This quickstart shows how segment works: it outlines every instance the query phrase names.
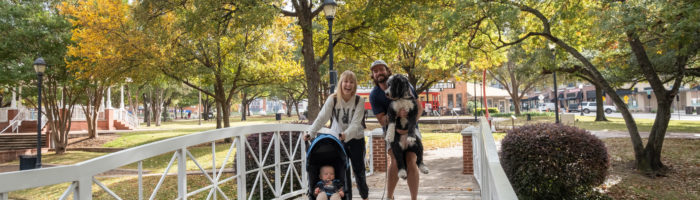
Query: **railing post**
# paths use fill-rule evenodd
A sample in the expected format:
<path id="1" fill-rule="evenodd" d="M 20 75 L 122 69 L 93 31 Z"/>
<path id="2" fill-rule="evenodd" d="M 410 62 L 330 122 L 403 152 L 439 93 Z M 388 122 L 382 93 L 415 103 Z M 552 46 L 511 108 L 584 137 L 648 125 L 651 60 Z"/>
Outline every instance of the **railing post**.
<path id="1" fill-rule="evenodd" d="M 83 176 L 85 177 L 79 177 L 78 182 L 78 186 L 76 187 L 76 191 L 72 194 L 74 194 L 74 199 L 77 200 L 88 200 L 92 198 L 92 178 L 88 176 Z"/>
<path id="2" fill-rule="evenodd" d="M 246 191 L 246 182 L 245 151 L 246 136 L 242 135 L 238 137 L 238 141 L 236 155 L 236 172 L 238 177 L 237 180 L 237 195 L 239 200 L 245 200 L 247 192 Z"/>
<path id="3" fill-rule="evenodd" d="M 370 141 L 365 143 L 367 144 L 366 150 L 367 148 L 369 153 L 367 154 L 368 158 L 366 158 L 369 162 L 369 173 L 367 173 L 367 177 L 368 176 L 374 173 L 374 162 L 373 151 L 374 153 L 373 146 L 374 146 L 372 140 L 372 133 L 373 132 L 369 131 L 365 133 L 365 136 L 368 136 L 370 139 Z"/>
<path id="4" fill-rule="evenodd" d="M 465 174 L 470 174 L 474 175 L 474 164 L 473 151 L 474 147 L 472 142 L 473 140 L 472 138 L 474 134 L 478 134 L 478 128 L 471 126 L 470 127 L 463 129 L 461 133 L 462 137 L 463 159 L 463 169 L 462 173 Z"/>
<path id="5" fill-rule="evenodd" d="M 178 151 L 178 193 L 179 199 L 184 200 L 188 199 L 187 198 L 187 176 L 186 172 L 187 150 L 186 148 L 183 148 L 179 150 Z"/>
<path id="6" fill-rule="evenodd" d="M 282 195 L 281 178 L 281 165 L 280 167 L 281 158 L 280 151 L 281 135 L 279 131 L 277 131 L 274 136 L 273 138 L 274 142 L 274 146 L 275 166 L 275 197 L 278 197 Z M 290 167 L 293 167 L 293 162 L 290 162 Z M 293 161 L 293 158 L 291 158 L 290 161 Z"/>
<path id="7" fill-rule="evenodd" d="M 301 149 L 300 149 L 302 161 L 302 179 L 301 177 L 302 183 L 302 187 L 305 191 L 309 190 L 308 186 L 309 186 L 307 171 L 307 166 L 306 168 L 307 163 L 306 156 L 307 158 L 306 150 L 307 150 L 306 146 L 306 142 L 302 139 L 304 134 L 308 134 L 308 132 L 302 132 L 297 140 L 301 143 L 300 144 Z M 290 181 L 291 184 L 294 181 Z M 294 187 L 289 187 L 292 188 Z"/>
<path id="8" fill-rule="evenodd" d="M 142 175 L 143 171 L 142 165 L 143 161 L 138 161 L 138 199 L 141 200 L 143 199 L 143 173 Z"/>
<path id="9" fill-rule="evenodd" d="M 384 139 L 384 134 L 382 128 L 377 128 L 372 130 L 371 137 L 372 147 L 373 147 L 372 151 L 372 155 L 373 162 L 372 162 L 374 170 L 380 172 L 387 172 L 388 161 L 386 147 L 386 143 Z"/>

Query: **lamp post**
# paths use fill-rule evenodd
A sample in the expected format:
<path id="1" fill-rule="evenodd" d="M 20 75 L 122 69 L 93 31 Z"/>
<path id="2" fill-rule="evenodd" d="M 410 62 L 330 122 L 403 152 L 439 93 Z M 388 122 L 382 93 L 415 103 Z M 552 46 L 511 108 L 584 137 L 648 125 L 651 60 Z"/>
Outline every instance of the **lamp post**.
<path id="1" fill-rule="evenodd" d="M 559 116 L 559 105 L 558 93 L 556 77 L 556 69 L 555 69 L 553 69 L 553 76 L 554 88 L 555 108 L 555 123 L 560 123 Z M 551 43 L 547 45 L 549 46 L 549 48 L 552 52 L 552 57 L 554 65 L 555 68 L 556 68 L 556 45 Z"/>
<path id="2" fill-rule="evenodd" d="M 329 65 L 330 87 L 330 93 L 334 93 L 335 86 L 336 82 L 336 76 L 337 72 L 333 70 L 333 52 L 332 27 L 334 16 L 336 11 L 337 3 L 333 0 L 324 0 L 323 7 L 324 13 L 328 22 L 329 47 L 328 52 L 329 50 Z"/>
<path id="3" fill-rule="evenodd" d="M 38 78 L 38 104 L 37 111 L 38 109 L 37 115 L 38 113 L 37 122 L 37 155 L 35 168 L 41 168 L 42 164 L 41 163 L 41 127 L 42 105 L 41 103 L 42 87 L 43 74 L 46 68 L 46 63 L 43 58 L 39 57 L 34 61 L 33 65 Z"/>

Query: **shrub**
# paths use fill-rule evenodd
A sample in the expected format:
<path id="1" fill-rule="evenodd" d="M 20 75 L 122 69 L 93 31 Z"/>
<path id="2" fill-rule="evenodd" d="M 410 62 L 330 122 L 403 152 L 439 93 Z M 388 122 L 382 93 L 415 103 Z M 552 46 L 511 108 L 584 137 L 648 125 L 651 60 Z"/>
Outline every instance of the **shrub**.
<path id="1" fill-rule="evenodd" d="M 499 113 L 499 109 L 494 107 L 490 107 L 488 108 L 489 114 L 494 114 Z M 484 109 L 482 108 L 477 108 L 476 112 L 477 112 L 479 116 L 484 115 Z"/>
<path id="2" fill-rule="evenodd" d="M 606 178 L 609 165 L 609 158 L 606 147 L 602 141 L 583 129 L 559 124 L 533 124 L 519 127 L 508 131 L 506 137 L 502 140 L 501 155 L 501 162 L 508 177 L 520 199 L 586 199 L 591 198 L 592 188 L 602 184 Z"/>

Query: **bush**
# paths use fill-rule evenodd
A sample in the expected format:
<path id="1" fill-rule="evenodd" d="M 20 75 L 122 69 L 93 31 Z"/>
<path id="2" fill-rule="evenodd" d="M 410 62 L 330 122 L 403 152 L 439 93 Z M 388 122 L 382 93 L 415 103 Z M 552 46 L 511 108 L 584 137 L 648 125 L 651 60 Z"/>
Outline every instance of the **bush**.
<path id="1" fill-rule="evenodd" d="M 494 107 L 490 107 L 488 108 L 489 114 L 494 114 L 499 113 L 499 109 Z M 479 116 L 484 115 L 484 111 L 483 108 L 477 108 L 476 111 L 477 112 Z"/>
<path id="2" fill-rule="evenodd" d="M 559 124 L 533 124 L 519 127 L 508 131 L 506 137 L 502 140 L 501 155 L 501 162 L 508 177 L 520 199 L 589 199 L 593 188 L 603 183 L 606 177 L 609 166 L 609 158 L 606 147 L 602 141 L 583 129 Z"/>

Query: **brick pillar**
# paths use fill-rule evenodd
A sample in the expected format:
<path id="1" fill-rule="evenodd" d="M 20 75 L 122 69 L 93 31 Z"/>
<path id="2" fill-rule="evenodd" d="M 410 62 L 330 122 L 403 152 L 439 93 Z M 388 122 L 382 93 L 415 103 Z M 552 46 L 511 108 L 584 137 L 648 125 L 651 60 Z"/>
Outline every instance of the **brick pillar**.
<path id="1" fill-rule="evenodd" d="M 9 109 L 8 111 L 7 109 L 8 124 L 9 122 L 10 121 L 16 117 L 17 114 L 18 116 L 19 110 L 17 109 Z"/>
<path id="2" fill-rule="evenodd" d="M 461 132 L 463 140 L 462 139 L 463 157 L 463 169 L 462 173 L 465 174 L 474 174 L 474 170 L 473 166 L 474 164 L 473 155 L 473 151 L 472 136 L 475 132 L 473 131 L 478 131 L 478 128 L 474 127 L 470 127 L 465 129 Z"/>
<path id="3" fill-rule="evenodd" d="M 384 139 L 384 135 L 382 130 L 383 129 L 379 128 L 372 131 L 371 142 L 372 142 L 373 160 L 373 166 L 375 171 L 380 172 L 386 172 L 388 162 L 387 161 L 388 157 L 386 149 L 386 142 Z"/>
<path id="4" fill-rule="evenodd" d="M 105 109 L 104 111 L 105 119 L 107 122 L 107 130 L 115 130 L 114 123 L 114 110 L 112 109 Z M 99 125 L 99 122 L 98 123 Z"/>

